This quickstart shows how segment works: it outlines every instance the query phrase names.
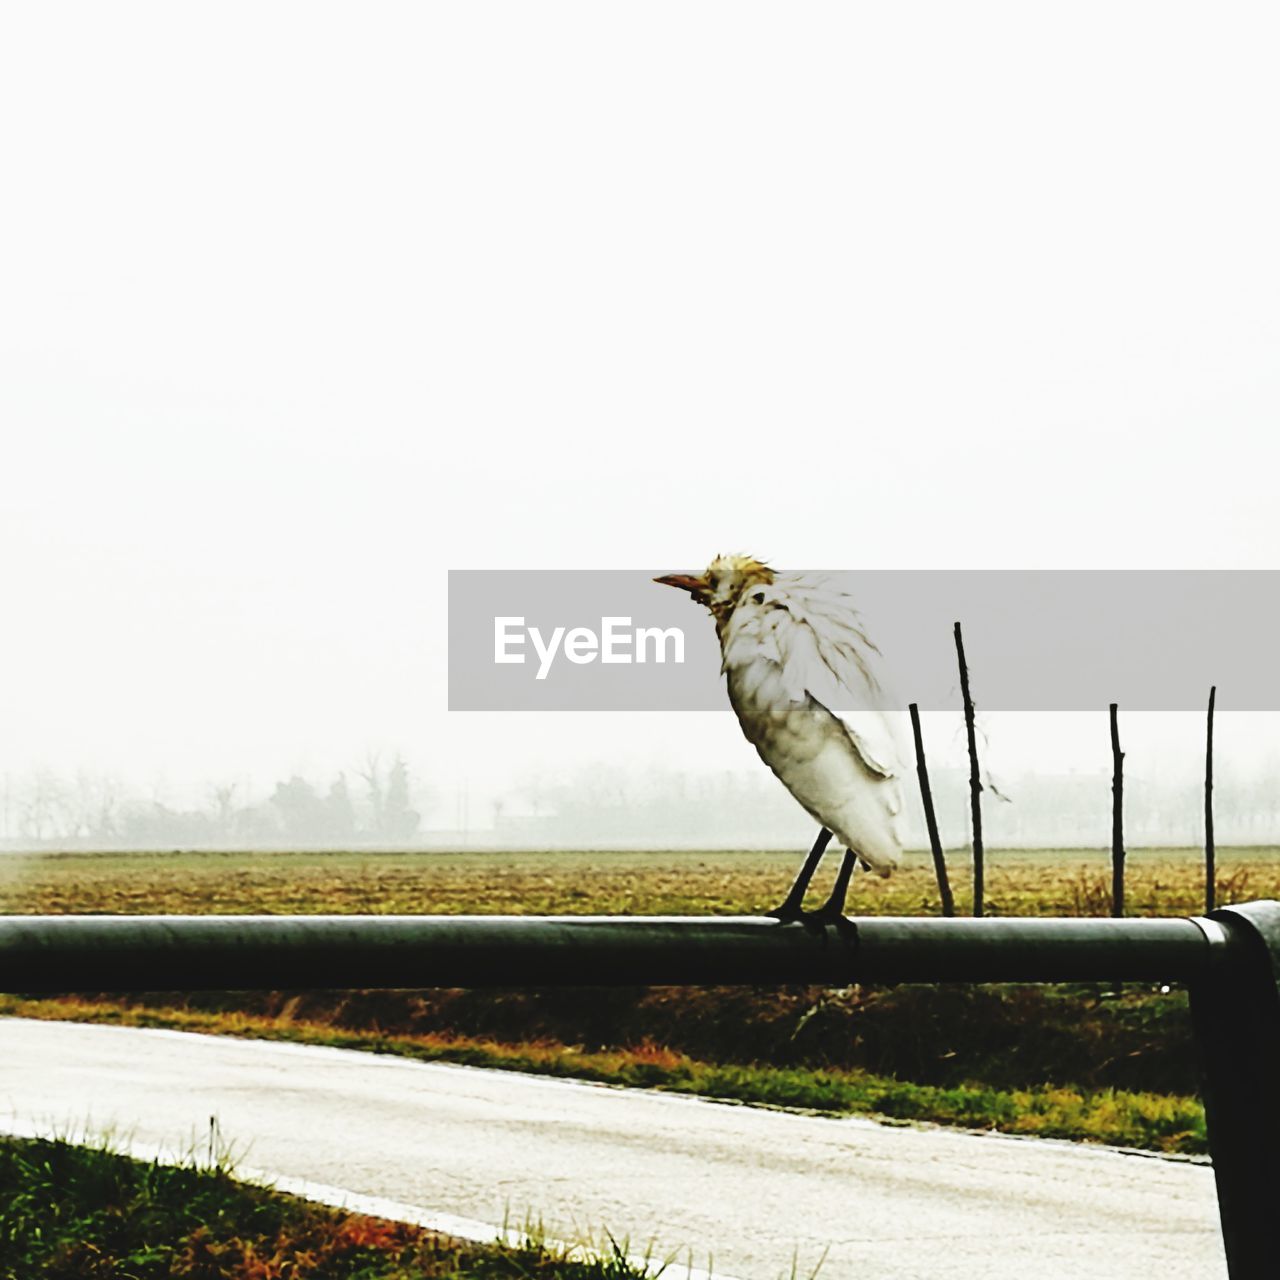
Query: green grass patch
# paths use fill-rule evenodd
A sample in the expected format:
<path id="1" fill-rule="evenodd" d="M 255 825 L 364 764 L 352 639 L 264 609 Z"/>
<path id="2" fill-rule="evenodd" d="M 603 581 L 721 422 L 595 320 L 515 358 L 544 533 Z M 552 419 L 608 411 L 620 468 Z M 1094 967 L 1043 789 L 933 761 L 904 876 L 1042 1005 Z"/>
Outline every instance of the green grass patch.
<path id="1" fill-rule="evenodd" d="M 533 1235 L 520 1246 L 468 1244 L 408 1225 L 341 1211 L 236 1181 L 229 1168 L 145 1163 L 102 1149 L 54 1141 L 0 1139 L 0 1275 L 7 1280 L 154 1280 L 179 1276 L 199 1280 L 636 1280 L 660 1271 L 660 1265 L 648 1270 L 628 1262 L 620 1246 L 605 1258 L 551 1247 Z"/>
<path id="2" fill-rule="evenodd" d="M 752 1104 L 837 1115 L 864 1115 L 907 1122 L 928 1122 L 1007 1133 L 1084 1140 L 1171 1153 L 1200 1154 L 1207 1150 L 1204 1111 L 1196 1098 L 1108 1088 L 1089 1090 L 1058 1085 L 1006 1090 L 971 1082 L 948 1086 L 920 1084 L 863 1071 L 698 1061 L 655 1043 L 597 1051 L 551 1041 L 516 1044 L 454 1035 L 400 1035 L 259 1017 L 233 1012 L 149 1008 L 98 1001 L 0 999 L 0 1014 L 196 1031 L 356 1049 L 419 1059 L 510 1070 L 697 1095 Z"/>

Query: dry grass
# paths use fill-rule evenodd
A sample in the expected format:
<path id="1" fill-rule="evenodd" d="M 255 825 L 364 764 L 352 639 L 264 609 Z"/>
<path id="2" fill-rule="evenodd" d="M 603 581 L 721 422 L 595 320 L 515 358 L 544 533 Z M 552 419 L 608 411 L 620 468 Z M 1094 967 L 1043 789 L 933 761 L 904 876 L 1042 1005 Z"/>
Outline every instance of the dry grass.
<path id="1" fill-rule="evenodd" d="M 41 854 L 0 859 L 0 911 L 8 913 L 245 913 L 720 914 L 757 913 L 777 904 L 799 863 L 800 853 L 729 851 L 721 852 L 538 852 Z M 1109 873 L 1104 852 L 1082 850 L 990 851 L 986 891 L 991 915 L 1097 915 L 1109 912 Z M 1197 850 L 1152 849 L 1130 853 L 1127 895 L 1131 915 L 1184 914 L 1200 910 L 1204 893 Z M 939 901 L 927 858 L 916 856 L 891 879 L 858 878 L 851 896 L 850 911 L 866 914 L 937 914 Z M 1250 848 L 1220 851 L 1220 902 L 1280 895 L 1280 849 Z M 964 855 L 951 858 L 960 910 L 965 909 L 968 868 Z M 834 859 L 829 857 L 826 875 L 834 874 Z"/>

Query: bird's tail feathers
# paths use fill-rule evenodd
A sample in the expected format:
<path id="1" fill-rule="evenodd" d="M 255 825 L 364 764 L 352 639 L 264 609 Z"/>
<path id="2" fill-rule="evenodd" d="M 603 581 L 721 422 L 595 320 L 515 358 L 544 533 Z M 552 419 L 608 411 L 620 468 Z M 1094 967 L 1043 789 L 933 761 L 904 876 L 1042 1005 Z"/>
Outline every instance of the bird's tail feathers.
<path id="1" fill-rule="evenodd" d="M 880 878 L 888 878 L 899 865 L 899 858 L 895 856 L 889 856 L 882 853 L 870 855 L 856 851 L 859 865 L 866 871 L 876 875 Z"/>

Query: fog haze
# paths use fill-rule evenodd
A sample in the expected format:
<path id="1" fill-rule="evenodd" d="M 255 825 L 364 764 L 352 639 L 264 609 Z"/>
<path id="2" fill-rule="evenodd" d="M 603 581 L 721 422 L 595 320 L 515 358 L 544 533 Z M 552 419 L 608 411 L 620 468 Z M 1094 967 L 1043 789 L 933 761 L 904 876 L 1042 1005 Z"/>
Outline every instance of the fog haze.
<path id="1" fill-rule="evenodd" d="M 8 229 L 0 245 L 0 751 L 8 843 L 30 841 L 33 787 L 71 796 L 109 789 L 124 803 L 214 815 L 222 788 L 253 809 L 299 778 L 322 800 L 344 774 L 361 824 L 361 764 L 405 762 L 413 836 L 514 822 L 540 777 L 561 799 L 603 777 L 708 787 L 697 844 L 743 808 L 715 779 L 760 792 L 769 841 L 804 840 L 808 824 L 759 764 L 729 714 L 450 714 L 446 709 L 446 570 L 454 568 L 693 566 L 740 548 L 787 567 L 1273 568 L 1280 175 L 1264 158 L 1280 107 L 1274 11 L 1141 5 L 1048 11 L 1009 5 L 884 9 L 669 6 L 624 11 L 574 3 L 527 7 L 168 6 L 11 6 L 0 20 L 0 95 Z M 1014 779 L 1102 773 L 1088 827 L 1104 843 L 1109 751 L 1103 706 L 1097 716 L 988 721 L 991 762 L 1019 804 Z M 1204 725 L 1135 715 L 1123 721 L 1132 775 L 1191 798 L 1161 839 L 1193 822 Z M 1280 720 L 1242 713 L 1219 718 L 1223 805 L 1277 774 Z M 945 716 L 929 729 L 940 768 L 960 768 L 962 748 Z M 637 807 L 633 840 L 678 841 Z M 1027 57 L 1005 56 L 1011 30 Z"/>

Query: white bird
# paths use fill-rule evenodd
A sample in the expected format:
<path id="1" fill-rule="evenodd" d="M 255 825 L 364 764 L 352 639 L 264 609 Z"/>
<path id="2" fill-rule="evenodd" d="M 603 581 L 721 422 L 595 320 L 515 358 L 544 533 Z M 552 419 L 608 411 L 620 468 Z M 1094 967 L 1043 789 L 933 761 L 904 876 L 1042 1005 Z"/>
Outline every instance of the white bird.
<path id="1" fill-rule="evenodd" d="M 756 559 L 735 555 L 715 558 L 702 576 L 672 574 L 654 580 L 687 591 L 715 617 L 729 699 L 743 731 L 765 763 L 822 829 L 786 899 L 773 914 L 782 919 L 840 920 L 854 863 L 885 876 L 897 865 L 903 849 L 899 823 L 902 808 L 901 779 L 905 755 L 898 736 L 903 729 L 885 709 L 886 699 L 875 670 L 879 652 L 866 634 L 851 598 L 814 575 L 776 572 Z M 803 912 L 803 898 L 833 833 L 846 849 L 832 896 L 819 912 Z"/>

